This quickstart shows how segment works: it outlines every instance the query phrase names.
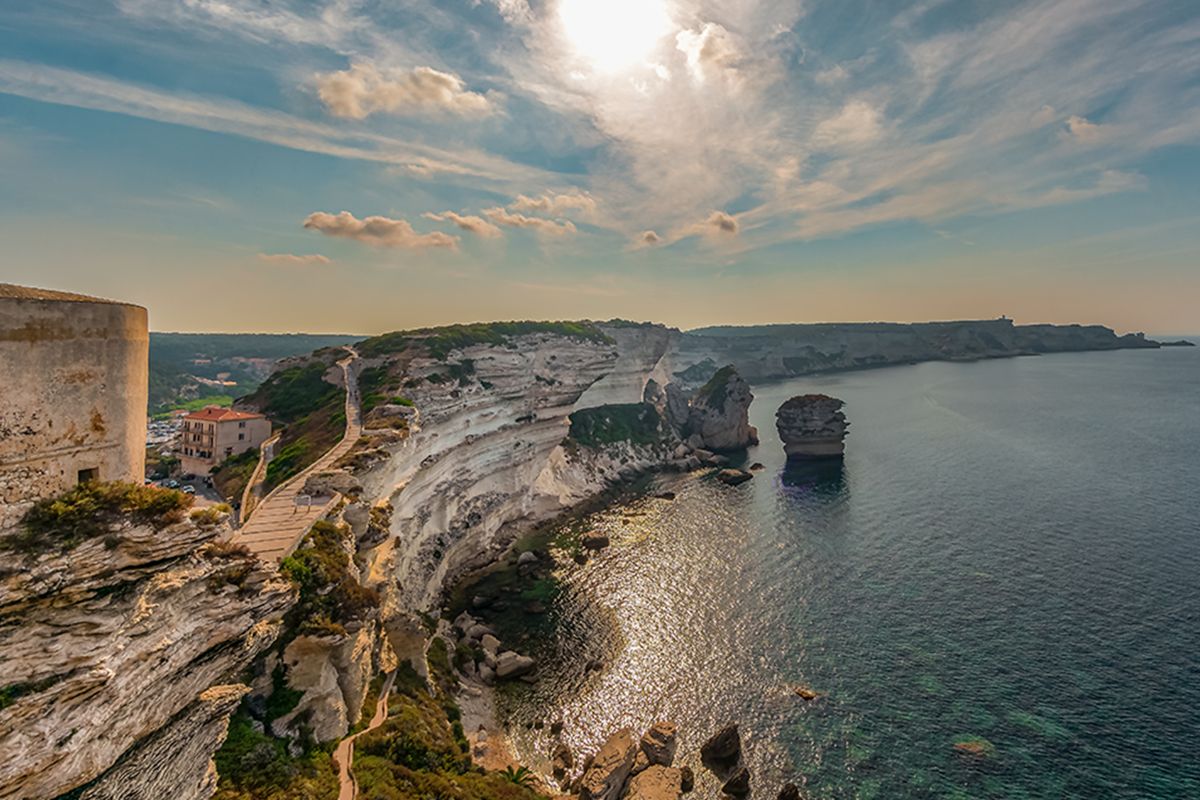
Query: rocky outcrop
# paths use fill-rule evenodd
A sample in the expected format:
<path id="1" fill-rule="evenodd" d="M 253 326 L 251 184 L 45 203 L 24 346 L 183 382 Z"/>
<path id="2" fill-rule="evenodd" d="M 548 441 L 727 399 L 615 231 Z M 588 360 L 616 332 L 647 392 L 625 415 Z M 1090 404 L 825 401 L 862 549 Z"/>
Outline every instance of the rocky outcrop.
<path id="1" fill-rule="evenodd" d="M 115 796 L 184 796 L 206 770 L 221 723 L 217 718 L 226 706 L 204 692 L 241 670 L 276 637 L 283 612 L 295 601 L 294 589 L 250 555 L 214 541 L 227 527 L 183 521 L 161 529 L 129 523 L 112 525 L 104 536 L 89 539 L 64 552 L 58 548 L 26 556 L 5 553 L 6 569 L 0 580 L 0 634 L 5 702 L 0 710 L 0 747 L 7 756 L 0 764 L 0 798 L 53 797 L 93 780 L 126 758 L 131 760 L 169 749 L 183 730 L 192 730 L 197 746 L 180 747 L 168 769 L 142 777 L 156 786 L 177 786 L 181 794 L 138 789 L 135 772 L 127 770 L 111 782 Z"/>
<path id="2" fill-rule="evenodd" d="M 624 796 L 625 800 L 678 800 L 682 793 L 682 775 L 680 770 L 670 767 L 656 765 L 648 768 L 638 774 L 630 780 Z"/>
<path id="3" fill-rule="evenodd" d="M 844 404 L 841 400 L 821 394 L 811 394 L 791 398 L 777 410 L 777 429 L 789 460 L 801 460 L 831 458 L 841 458 L 844 453 L 844 441 L 849 424 L 842 409 Z"/>
<path id="4" fill-rule="evenodd" d="M 739 450 L 758 443 L 757 429 L 750 425 L 748 412 L 753 396 L 749 386 L 738 374 L 734 367 L 728 366 L 717 371 L 707 383 L 698 390 L 691 400 L 685 432 L 691 446 L 719 452 Z"/>
<path id="5" fill-rule="evenodd" d="M 638 743 L 630 729 L 626 728 L 618 731 L 609 738 L 591 760 L 580 779 L 578 785 L 579 800 L 618 800 L 631 773 L 638 750 Z"/>
<path id="6" fill-rule="evenodd" d="M 80 800 L 142 800 L 149 797 L 168 798 L 175 800 L 207 800 L 215 791 L 218 777 L 211 756 L 224 741 L 230 716 L 248 690 L 243 684 L 211 687 L 151 737 L 132 748 L 120 762 L 81 793 Z"/>
<path id="7" fill-rule="evenodd" d="M 705 763 L 719 766 L 728 767 L 737 763 L 741 755 L 741 741 L 739 729 L 736 724 L 730 724 L 721 729 L 707 740 L 702 746 L 701 755 Z"/>

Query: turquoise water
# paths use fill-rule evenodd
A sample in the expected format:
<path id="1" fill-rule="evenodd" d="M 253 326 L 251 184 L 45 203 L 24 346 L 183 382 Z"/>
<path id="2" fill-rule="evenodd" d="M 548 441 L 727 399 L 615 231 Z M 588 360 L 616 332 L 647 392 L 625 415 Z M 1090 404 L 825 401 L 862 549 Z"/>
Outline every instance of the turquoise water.
<path id="1" fill-rule="evenodd" d="M 683 734 L 681 758 L 691 764 L 704 737 L 728 720 L 741 723 L 757 797 L 773 798 L 784 780 L 796 781 L 812 798 L 1199 798 L 1200 788 L 1200 349 L 1058 355 L 967 364 L 932 364 L 813 378 L 757 387 L 752 416 L 763 442 L 747 456 L 767 467 L 750 483 L 732 489 L 702 477 L 676 480 L 677 499 L 630 498 L 575 525 L 606 529 L 614 545 L 583 567 L 570 561 L 568 536 L 560 537 L 553 583 L 532 587 L 530 596 L 550 596 L 550 609 L 525 645 L 543 660 L 538 685 L 507 689 L 500 700 L 523 756 L 535 761 L 550 751 L 549 733 L 526 726 L 563 715 L 566 741 L 585 754 L 621 724 L 642 728 L 661 718 L 676 720 Z M 844 399 L 851 426 L 844 468 L 787 472 L 773 423 L 774 409 L 793 394 L 822 391 Z M 982 757 L 955 751 L 955 742 L 983 738 L 991 745 Z M 701 770 L 697 798 L 717 798 L 717 783 Z M 806 684 L 824 696 L 809 703 L 794 695 L 793 686 Z"/>

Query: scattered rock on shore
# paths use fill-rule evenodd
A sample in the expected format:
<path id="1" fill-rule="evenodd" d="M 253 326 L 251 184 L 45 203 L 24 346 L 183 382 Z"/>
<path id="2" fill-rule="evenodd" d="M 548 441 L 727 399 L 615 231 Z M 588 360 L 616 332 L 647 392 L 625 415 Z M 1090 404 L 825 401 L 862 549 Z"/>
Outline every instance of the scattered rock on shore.
<path id="1" fill-rule="evenodd" d="M 579 780 L 578 789 L 580 800 L 618 800 L 632 769 L 638 749 L 638 744 L 631 729 L 626 728 L 618 731 L 609 738 L 595 755 Z"/>
<path id="2" fill-rule="evenodd" d="M 608 535 L 602 532 L 596 531 L 590 531 L 581 536 L 581 544 L 585 549 L 597 551 L 608 547 L 610 543 L 610 539 Z"/>
<path id="3" fill-rule="evenodd" d="M 677 726 L 673 723 L 664 721 L 656 723 L 643 736 L 640 743 L 641 750 L 645 755 L 649 764 L 667 767 L 672 765 L 678 745 L 677 738 Z"/>
<path id="4" fill-rule="evenodd" d="M 737 763 L 741 754 L 741 743 L 739 730 L 737 724 L 729 724 L 712 736 L 701 748 L 701 756 L 705 763 L 727 768 Z"/>
<path id="5" fill-rule="evenodd" d="M 717 479 L 726 485 L 735 486 L 746 482 L 750 480 L 754 477 L 752 473 L 738 469 L 723 469 L 717 474 Z"/>
<path id="6" fill-rule="evenodd" d="M 631 779 L 624 796 L 625 800 L 678 800 L 682 793 L 682 778 L 681 771 L 674 768 L 658 765 L 653 765 Z"/>
<path id="7" fill-rule="evenodd" d="M 495 676 L 500 679 L 518 678 L 532 672 L 536 666 L 536 662 L 533 658 L 510 651 L 506 651 L 499 654 L 496 659 Z"/>
<path id="8" fill-rule="evenodd" d="M 751 791 L 750 782 L 751 777 L 749 769 L 743 766 L 737 769 L 729 779 L 722 787 L 722 792 L 725 794 L 735 798 L 745 798 L 749 796 Z"/>
<path id="9" fill-rule="evenodd" d="M 789 783 L 783 787 L 778 796 L 778 800 L 802 800 L 802 796 L 798 787 L 794 784 Z"/>
<path id="10" fill-rule="evenodd" d="M 690 766 L 685 766 L 680 769 L 681 775 L 681 792 L 686 794 L 694 790 L 695 778 L 693 770 Z"/>

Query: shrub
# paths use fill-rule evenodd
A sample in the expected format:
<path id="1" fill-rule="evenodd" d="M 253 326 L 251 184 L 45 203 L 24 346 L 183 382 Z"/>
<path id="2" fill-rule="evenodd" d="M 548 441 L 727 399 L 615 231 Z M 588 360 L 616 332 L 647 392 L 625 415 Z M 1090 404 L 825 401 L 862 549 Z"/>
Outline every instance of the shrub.
<path id="1" fill-rule="evenodd" d="M 32 554 L 43 552 L 56 547 L 69 550 L 85 540 L 105 535 L 111 526 L 126 520 L 136 524 L 148 524 L 159 530 L 182 519 L 194 500 L 183 492 L 123 482 L 90 482 L 78 485 L 59 497 L 40 501 L 32 507 L 23 519 L 23 532 L 0 541 L 0 549 Z"/>
<path id="2" fill-rule="evenodd" d="M 646 403 L 609 405 L 579 410 L 571 415 L 569 437 L 580 445 L 594 447 L 620 442 L 629 442 L 635 444 L 651 444 L 660 441 L 662 437 L 661 417 L 655 407 Z"/>
<path id="3" fill-rule="evenodd" d="M 234 559 L 239 560 L 253 558 L 253 552 L 247 545 L 227 540 L 210 542 L 200 552 L 203 556 L 212 560 Z"/>
<path id="4" fill-rule="evenodd" d="M 210 528 L 219 525 L 224 519 L 226 512 L 224 512 L 216 505 L 207 507 L 194 509 L 190 512 L 189 518 L 200 527 L 205 528 Z"/>

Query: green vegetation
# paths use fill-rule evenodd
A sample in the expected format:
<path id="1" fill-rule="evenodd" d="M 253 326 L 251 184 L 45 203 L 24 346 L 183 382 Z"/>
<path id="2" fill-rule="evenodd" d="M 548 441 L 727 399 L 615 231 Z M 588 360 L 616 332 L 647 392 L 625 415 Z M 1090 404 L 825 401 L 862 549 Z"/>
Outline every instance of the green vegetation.
<path id="1" fill-rule="evenodd" d="M 253 402 L 272 418 L 284 423 L 293 423 L 335 401 L 344 402 L 344 393 L 341 388 L 325 381 L 323 376 L 332 364 L 322 360 L 313 360 L 301 365 L 292 366 L 274 374 L 262 385 L 252 398 Z"/>
<path id="2" fill-rule="evenodd" d="M 328 351 L 325 355 L 277 372 L 252 395 L 245 400 L 285 426 L 275 456 L 267 466 L 265 487 L 269 490 L 297 474 L 317 460 L 340 440 L 345 431 L 345 390 L 324 380 L 323 375 L 333 364 L 340 351 Z"/>
<path id="3" fill-rule="evenodd" d="M 660 441 L 662 436 L 661 419 L 656 408 L 648 403 L 608 405 L 577 411 L 570 416 L 570 439 L 580 445 L 587 447 L 596 447 L 619 442 L 629 442 L 635 444 L 651 444 Z"/>
<path id="4" fill-rule="evenodd" d="M 411 347 L 421 347 L 431 358 L 445 360 L 451 351 L 479 344 L 506 346 L 512 337 L 538 333 L 546 333 L 608 344 L 614 341 L 592 322 L 545 322 L 523 321 L 469 324 L 395 332 L 365 340 L 358 345 L 359 352 L 365 357 L 375 357 L 403 352 Z"/>
<path id="5" fill-rule="evenodd" d="M 324 521 L 315 523 L 299 549 L 280 563 L 280 573 L 299 589 L 299 601 L 289 613 L 290 626 L 299 634 L 329 634 L 344 633 L 343 622 L 362 618 L 379 606 L 379 598 L 374 591 L 361 585 L 351 573 L 349 556 L 341 541 L 347 533 L 340 526 Z"/>
<path id="6" fill-rule="evenodd" d="M 224 499 L 231 501 L 239 501 L 257 466 L 260 455 L 259 448 L 253 448 L 228 458 L 212 473 L 213 484 Z"/>
<path id="7" fill-rule="evenodd" d="M 197 379 L 228 380 L 237 384 L 226 388 L 228 395 L 244 395 L 253 392 L 270 372 L 272 364 L 280 359 L 305 354 L 320 348 L 349 344 L 357 337 L 346 335 L 269 334 L 189 334 L 156 332 L 150 334 L 149 353 L 149 410 L 165 411 L 181 407 L 187 398 L 211 392 L 213 388 L 202 383 Z M 212 403 L 212 397 L 202 399 Z"/>
<path id="8" fill-rule="evenodd" d="M 145 468 L 147 477 L 157 480 L 169 478 L 179 465 L 180 461 L 177 457 L 163 455 L 157 448 L 147 446 Z"/>
<path id="9" fill-rule="evenodd" d="M 21 533 L 0 540 L 0 549 L 30 555 L 36 555 L 53 549 L 68 550 L 86 540 L 108 534 L 111 526 L 124 521 L 153 525 L 157 530 L 183 520 L 194 499 L 177 491 L 122 482 L 89 482 L 75 487 L 59 497 L 40 501 L 25 516 Z"/>
<path id="10" fill-rule="evenodd" d="M 730 364 L 718 370 L 698 392 L 697 396 L 705 401 L 709 407 L 720 408 L 724 406 L 729 382 L 737 376 L 736 369 Z"/>
<path id="11" fill-rule="evenodd" d="M 211 394 L 180 402 L 170 402 L 162 404 L 152 414 L 153 418 L 160 419 L 169 417 L 172 411 L 181 409 L 192 412 L 201 410 L 208 406 L 231 407 L 235 399 L 231 394 Z"/>
<path id="12" fill-rule="evenodd" d="M 501 774 L 504 779 L 517 785 L 527 787 L 532 785 L 535 781 L 535 776 L 529 769 L 523 766 L 514 767 L 510 765 L 503 770 Z"/>
<path id="13" fill-rule="evenodd" d="M 540 796 L 527 786 L 533 781 L 531 773 L 519 769 L 510 771 L 517 781 L 505 772 L 487 773 L 471 764 L 468 743 L 463 734 L 458 712 L 439 686 L 432 695 L 410 667 L 398 673 L 393 694 L 389 698 L 389 717 L 379 728 L 358 738 L 355 749 L 354 770 L 363 800 L 537 800 Z M 433 652 L 440 638 L 431 645 L 431 666 L 435 672 L 442 667 L 432 664 L 433 657 L 440 661 L 446 654 L 444 642 L 438 654 Z"/>
<path id="14" fill-rule="evenodd" d="M 193 509 L 188 516 L 190 520 L 202 528 L 214 527 L 219 524 L 223 520 L 225 516 L 231 512 L 231 508 L 226 504 L 222 503 L 206 507 Z"/>
<path id="15" fill-rule="evenodd" d="M 214 757 L 220 778 L 215 800 L 331 800 L 337 796 L 338 786 L 337 771 L 331 756 L 332 746 L 307 745 L 299 756 L 294 757 L 289 754 L 286 742 L 259 731 L 253 719 L 242 709 L 231 718 L 226 742 Z"/>

